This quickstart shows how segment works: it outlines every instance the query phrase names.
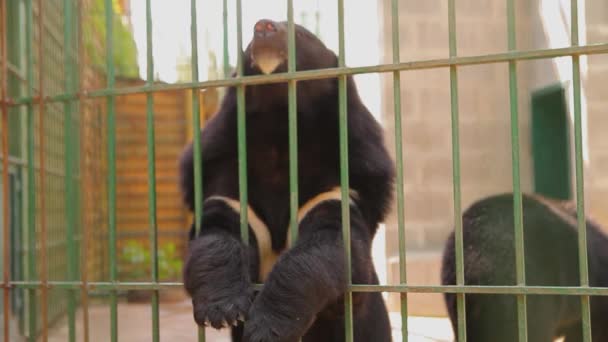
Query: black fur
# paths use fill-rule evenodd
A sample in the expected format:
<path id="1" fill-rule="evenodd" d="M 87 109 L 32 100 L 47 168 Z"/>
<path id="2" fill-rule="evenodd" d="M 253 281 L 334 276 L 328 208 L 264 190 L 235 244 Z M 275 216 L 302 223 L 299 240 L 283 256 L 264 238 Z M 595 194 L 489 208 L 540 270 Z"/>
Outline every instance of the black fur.
<path id="1" fill-rule="evenodd" d="M 557 202 L 551 203 L 551 207 L 566 215 L 562 217 L 547 207 L 546 199 L 523 195 L 523 213 L 526 284 L 532 286 L 579 286 L 578 249 L 577 227 L 571 219 L 576 220 L 576 211 Z M 503 194 L 486 198 L 475 203 L 463 214 L 464 268 L 466 285 L 516 285 L 513 204 L 512 194 Z M 565 335 L 565 342 L 582 341 L 581 320 L 581 303 L 578 296 L 565 296 L 527 295 L 528 340 L 532 342 L 548 342 Z M 466 322 L 467 342 L 503 341 L 517 341 L 517 307 L 515 295 L 466 294 Z M 608 239 L 596 224 L 587 220 L 588 257 L 589 261 L 589 280 L 591 286 L 608 287 Z M 608 342 L 608 328 L 606 321 L 608 314 L 608 296 L 591 296 L 592 337 L 594 342 Z M 455 242 L 453 233 L 448 240 L 444 252 L 442 270 L 442 284 L 455 285 Z M 445 300 L 454 331 L 457 337 L 456 295 L 446 293 Z"/>
<path id="2" fill-rule="evenodd" d="M 192 297 L 196 322 L 201 326 L 207 319 L 214 328 L 223 323 L 233 324 L 238 313 L 247 318 L 233 330 L 233 341 L 314 341 L 344 341 L 343 302 L 346 281 L 344 253 L 341 229 L 340 201 L 324 201 L 312 210 L 301 223 L 298 241 L 291 249 L 282 254 L 266 280 L 263 290 L 255 297 L 249 295 L 251 281 L 258 281 L 258 252 L 254 234 L 250 231 L 250 248 L 239 241 L 238 215 L 220 203 L 206 203 L 203 212 L 201 235 L 192 240 L 184 274 L 185 286 Z M 280 252 L 285 248 L 289 221 L 288 108 L 287 84 L 283 83 L 246 86 L 247 153 L 249 205 L 267 226 L 271 235 L 273 251 Z M 384 218 L 390 205 L 394 176 L 393 165 L 384 146 L 380 127 L 360 100 L 352 78 L 347 78 L 350 188 L 358 192 L 351 205 L 352 255 L 353 283 L 377 284 L 378 280 L 371 260 L 371 243 L 379 222 Z M 317 195 L 340 185 L 338 126 L 338 79 L 320 79 L 297 82 L 299 204 L 303 204 Z M 236 88 L 230 87 L 220 109 L 202 131 L 203 185 L 204 201 L 214 194 L 239 200 L 237 141 Z M 355 341 L 390 341 L 390 328 L 384 303 L 379 293 L 370 294 L 356 293 L 354 297 L 354 323 Z M 302 27 L 296 26 L 297 71 L 337 67 L 337 56 L 325 47 L 321 41 Z M 180 165 L 182 177 L 181 186 L 186 204 L 192 209 L 194 204 L 193 153 L 191 143 L 184 152 Z M 253 75 L 261 73 L 251 63 L 251 43 L 244 55 L 244 75 Z M 286 28 L 286 23 L 276 23 L 281 31 Z M 284 62 L 275 72 L 286 71 Z"/>

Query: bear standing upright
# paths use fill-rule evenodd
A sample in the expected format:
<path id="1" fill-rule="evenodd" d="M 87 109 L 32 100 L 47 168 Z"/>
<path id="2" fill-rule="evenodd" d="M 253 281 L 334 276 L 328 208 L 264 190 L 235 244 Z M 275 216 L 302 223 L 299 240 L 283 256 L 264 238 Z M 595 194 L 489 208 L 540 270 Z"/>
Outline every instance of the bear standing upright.
<path id="1" fill-rule="evenodd" d="M 288 95 L 286 82 L 246 86 L 245 92 L 249 242 L 248 247 L 240 241 L 239 225 L 240 205 L 239 201 L 236 87 L 229 87 L 219 110 L 202 130 L 201 141 L 203 176 L 203 213 L 201 230 L 197 237 L 191 226 L 189 251 L 184 270 L 185 289 L 192 298 L 195 322 L 213 327 L 232 326 L 233 341 L 295 341 L 336 342 L 344 340 L 344 312 L 343 295 L 346 289 L 345 253 L 342 237 L 338 122 L 339 102 L 338 79 L 328 78 L 297 82 L 298 167 L 299 201 L 298 223 L 300 237 L 291 245 L 288 236 L 290 209 L 288 130 Z M 361 101 L 352 78 L 347 76 L 348 146 L 352 265 L 352 282 L 356 284 L 378 284 L 371 257 L 371 244 L 379 223 L 386 215 L 392 198 L 394 166 L 385 148 L 381 128 Z M 279 73 L 287 70 L 287 23 L 261 20 L 255 24 L 253 38 L 243 55 L 244 75 Z M 359 342 L 382 342 L 391 340 L 387 311 L 380 293 L 353 293 L 354 338 Z M 295 25 L 296 71 L 338 67 L 337 57 L 318 38 L 301 26 Z M 193 148 L 191 143 L 183 153 L 180 164 L 181 187 L 185 202 L 192 211 L 194 204 Z M 251 282 L 264 282 L 264 288 L 257 294 L 253 293 Z"/>

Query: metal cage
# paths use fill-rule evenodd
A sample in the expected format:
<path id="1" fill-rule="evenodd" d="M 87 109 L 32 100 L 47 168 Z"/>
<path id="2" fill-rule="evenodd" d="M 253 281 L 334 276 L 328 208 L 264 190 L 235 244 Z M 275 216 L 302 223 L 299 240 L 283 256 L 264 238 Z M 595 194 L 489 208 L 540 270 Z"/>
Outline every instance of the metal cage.
<path id="1" fill-rule="evenodd" d="M 110 294 L 111 341 L 118 341 L 117 294 L 120 289 L 145 289 L 153 292 L 151 305 L 153 340 L 159 342 L 159 291 L 183 285 L 176 282 L 159 281 L 155 154 L 154 97 L 156 93 L 171 90 L 192 90 L 193 139 L 200 139 L 200 100 L 196 92 L 206 88 L 233 86 L 237 88 L 238 111 L 239 180 L 241 211 L 241 237 L 246 244 L 248 237 L 245 119 L 245 87 L 252 84 L 287 82 L 289 99 L 290 203 L 290 235 L 297 239 L 298 182 L 296 108 L 296 81 L 336 77 L 339 81 L 339 133 L 342 199 L 349 197 L 346 94 L 346 78 L 350 75 L 370 73 L 392 73 L 394 94 L 395 146 L 397 158 L 397 210 L 399 241 L 400 285 L 348 285 L 345 301 L 345 332 L 347 341 L 353 341 L 352 292 L 400 292 L 403 341 L 407 339 L 407 293 L 457 293 L 458 341 L 466 341 L 464 300 L 467 293 L 511 294 L 517 297 L 519 341 L 527 341 L 526 294 L 580 296 L 582 312 L 584 341 L 591 341 L 590 296 L 607 296 L 608 289 L 589 287 L 586 236 L 582 145 L 580 55 L 608 54 L 608 44 L 579 45 L 578 2 L 571 0 L 571 47 L 522 51 L 517 46 L 515 31 L 516 18 L 514 0 L 507 0 L 508 50 L 500 53 L 461 57 L 457 52 L 455 0 L 448 0 L 449 57 L 429 60 L 401 61 L 399 53 L 399 0 L 391 0 L 392 26 L 392 63 L 361 67 L 347 67 L 345 63 L 344 0 L 337 0 L 339 36 L 339 67 L 330 69 L 295 72 L 294 0 L 288 0 L 289 55 L 288 72 L 263 76 L 243 76 L 243 59 L 239 53 L 235 77 L 199 82 L 196 7 L 203 3 L 191 0 L 192 82 L 164 85 L 154 83 L 151 0 L 146 0 L 147 58 L 147 83 L 142 86 L 116 87 L 112 25 L 115 14 L 112 0 L 105 0 L 105 85 L 90 85 L 82 68 L 83 54 L 82 25 L 83 1 L 67 0 L 46 1 L 24 0 L 25 7 L 19 14 L 25 19 L 25 59 L 17 60 L 11 57 L 11 26 L 14 22 L 16 1 L 1 0 L 1 85 L 2 178 L 3 276 L 0 286 L 3 296 L 3 341 L 10 341 L 11 294 L 16 293 L 28 298 L 29 312 L 26 325 L 30 341 L 35 341 L 39 332 L 45 339 L 50 319 L 54 319 L 56 310 L 67 312 L 70 342 L 76 340 L 75 310 L 78 304 L 85 308 L 84 333 L 88 340 L 87 299 L 91 291 L 104 291 Z M 554 287 L 526 286 L 522 213 L 522 192 L 520 185 L 517 67 L 519 61 L 570 56 L 573 65 L 575 170 L 579 241 L 580 287 Z M 464 284 L 460 173 L 458 72 L 461 66 L 493 63 L 508 63 L 511 125 L 512 172 L 516 246 L 517 286 L 468 286 Z M 456 238 L 457 286 L 415 286 L 407 284 L 405 243 L 400 71 L 448 68 L 450 73 L 454 219 Z M 116 96 L 128 94 L 145 94 L 147 102 L 148 203 L 151 281 L 142 282 L 120 282 L 117 275 L 116 139 Z M 96 198 L 102 205 L 98 208 L 103 213 L 100 226 L 107 229 L 108 281 L 90 274 L 87 257 L 95 246 L 88 238 L 92 232 L 82 206 L 79 189 L 85 180 L 87 171 L 104 178 Z M 23 169 L 24 175 L 27 231 L 22 232 L 27 244 L 22 262 L 26 272 L 17 280 L 10 275 L 11 223 L 19 215 L 9 215 L 16 200 L 8 185 L 16 183 L 16 169 Z M 87 124 L 99 136 L 96 144 L 106 147 L 103 151 L 92 149 L 93 169 L 83 168 L 79 150 L 87 148 L 79 138 L 80 130 L 85 129 L 84 114 L 95 100 L 95 106 L 105 107 L 107 113 Z M 202 211 L 202 174 L 200 145 L 194 143 L 196 196 L 195 214 L 200 218 Z M 343 241 L 351 240 L 348 201 L 342 200 Z M 242 52 L 241 0 L 236 0 L 237 51 Z M 25 138 L 27 148 L 16 157 L 11 152 L 11 139 Z M 51 27 L 53 21 L 42 16 L 51 12 L 62 17 L 62 25 Z M 26 114 L 26 126 L 17 129 L 11 117 Z M 350 244 L 345 244 L 347 276 L 351 275 Z M 58 264 L 65 268 L 56 277 L 49 267 Z M 52 71 L 45 65 L 47 58 L 58 58 Z M 204 330 L 199 330 L 199 341 L 205 341 Z M 228 25 L 224 0 L 224 29 Z M 53 139 L 44 138 L 54 131 Z M 224 51 L 229 41 L 224 37 Z"/>

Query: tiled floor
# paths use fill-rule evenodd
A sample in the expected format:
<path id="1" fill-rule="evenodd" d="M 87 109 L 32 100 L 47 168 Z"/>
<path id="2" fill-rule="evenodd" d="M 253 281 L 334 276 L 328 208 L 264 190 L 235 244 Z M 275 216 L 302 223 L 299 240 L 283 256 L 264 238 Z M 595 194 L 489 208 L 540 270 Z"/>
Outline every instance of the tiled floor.
<path id="1" fill-rule="evenodd" d="M 196 342 L 196 329 L 193 323 L 191 313 L 191 305 L 189 301 L 182 301 L 171 303 L 161 303 L 160 312 L 160 341 L 167 341 Z M 118 309 L 119 340 L 131 342 L 151 342 L 151 310 L 149 304 L 134 304 L 120 303 Z M 409 342 L 443 342 L 452 341 L 452 335 L 449 320 L 442 318 L 409 317 L 408 324 Z M 110 341 L 110 330 L 109 307 L 105 305 L 92 305 L 89 309 L 90 342 Z M 49 342 L 60 342 L 67 341 L 68 328 L 65 322 L 60 322 L 50 333 Z M 207 329 L 207 341 L 214 342 L 230 342 L 227 331 L 216 331 L 212 329 Z M 391 319 L 394 329 L 394 341 L 401 341 L 400 314 L 391 312 Z M 77 318 L 77 341 L 82 341 L 82 311 L 79 310 Z"/>

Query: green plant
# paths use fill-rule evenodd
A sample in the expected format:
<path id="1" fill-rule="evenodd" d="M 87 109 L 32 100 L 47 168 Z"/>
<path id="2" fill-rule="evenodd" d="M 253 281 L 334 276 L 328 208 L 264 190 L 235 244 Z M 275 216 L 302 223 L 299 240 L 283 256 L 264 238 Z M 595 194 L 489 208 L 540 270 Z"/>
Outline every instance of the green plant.
<path id="1" fill-rule="evenodd" d="M 143 243 L 135 240 L 128 240 L 125 244 L 121 252 L 120 259 L 124 267 L 123 278 L 133 281 L 140 280 L 151 280 L 151 266 L 152 256 L 149 249 L 145 247 Z M 158 250 L 157 255 L 159 278 L 160 281 L 175 280 L 181 272 L 183 263 L 178 252 L 175 244 L 171 242 L 162 245 Z"/>
<path id="2" fill-rule="evenodd" d="M 177 252 L 177 249 L 174 243 L 165 243 L 158 252 L 158 256 L 159 278 L 162 280 L 173 280 L 180 276 L 182 270 L 183 262 Z"/>
<path id="3" fill-rule="evenodd" d="M 135 240 L 128 240 L 125 244 L 121 251 L 120 260 L 121 261 L 123 278 L 133 281 L 140 280 L 144 280 L 150 275 L 150 252 L 144 247 L 142 243 Z"/>
<path id="4" fill-rule="evenodd" d="M 137 48 L 132 33 L 127 25 L 123 21 L 124 11 L 115 0 L 114 5 L 114 13 L 112 25 L 113 33 L 113 64 L 115 68 L 115 75 L 125 77 L 139 77 L 139 67 L 137 61 Z M 92 65 L 100 70 L 104 70 L 106 63 L 106 33 L 105 0 L 94 0 L 91 4 L 89 22 L 84 27 L 86 38 L 84 43 Z"/>

